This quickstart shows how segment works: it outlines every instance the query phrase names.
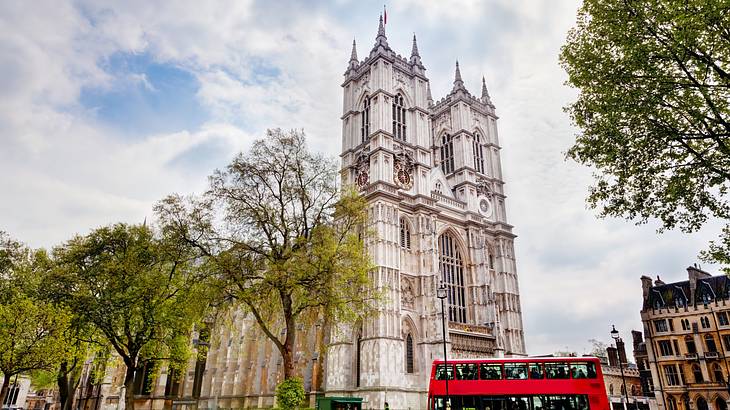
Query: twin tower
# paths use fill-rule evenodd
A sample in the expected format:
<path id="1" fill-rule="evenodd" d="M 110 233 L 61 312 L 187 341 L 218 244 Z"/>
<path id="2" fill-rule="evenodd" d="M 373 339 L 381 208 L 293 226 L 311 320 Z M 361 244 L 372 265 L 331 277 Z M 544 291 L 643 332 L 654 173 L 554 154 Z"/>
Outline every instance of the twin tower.
<path id="1" fill-rule="evenodd" d="M 366 245 L 377 267 L 373 274 L 374 283 L 384 292 L 384 302 L 376 314 L 332 334 L 327 352 L 324 388 L 328 396 L 350 395 L 363 397 L 367 408 L 383 408 L 386 400 L 392 408 L 426 408 L 426 390 L 432 361 L 443 357 L 441 303 L 436 293 L 438 286 L 446 286 L 446 338 L 450 358 L 525 355 L 518 281 L 514 254 L 512 226 L 507 223 L 496 114 L 484 81 L 480 97 L 473 96 L 464 86 L 457 62 L 453 90 L 441 100 L 434 101 L 414 36 L 410 59 L 398 55 L 388 46 L 382 16 L 374 47 L 363 61 L 359 61 L 354 43 L 343 84 L 341 177 L 344 184 L 354 185 L 368 201 L 370 227 L 375 233 Z"/>

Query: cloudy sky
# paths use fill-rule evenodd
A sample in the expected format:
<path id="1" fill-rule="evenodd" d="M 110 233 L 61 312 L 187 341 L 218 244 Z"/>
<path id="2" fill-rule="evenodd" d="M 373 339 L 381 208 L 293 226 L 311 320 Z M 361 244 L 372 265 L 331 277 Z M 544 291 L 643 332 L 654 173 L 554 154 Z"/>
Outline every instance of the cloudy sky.
<path id="1" fill-rule="evenodd" d="M 152 203 L 169 193 L 201 192 L 212 169 L 222 166 L 268 127 L 304 128 L 314 149 L 336 156 L 340 147 L 341 82 L 354 36 L 361 57 L 367 54 L 374 41 L 381 4 L 351 0 L 295 2 L 251 1 L 94 1 L 0 2 L 0 228 L 35 247 L 48 247 L 92 228 L 117 221 L 140 222 L 151 215 Z M 508 203 L 508 217 L 518 235 L 516 247 L 527 347 L 532 355 L 569 349 L 582 353 L 590 351 L 589 339 L 611 340 L 608 333 L 613 322 L 628 340 L 630 329 L 640 329 L 641 274 L 648 274 L 672 281 L 686 279 L 685 267 L 697 261 L 696 256 L 717 230 L 712 228 L 691 236 L 675 232 L 657 236 L 654 224 L 639 227 L 622 220 L 598 220 L 583 200 L 591 180 L 589 171 L 563 158 L 576 132 L 562 109 L 577 93 L 564 85 L 565 75 L 558 65 L 558 51 L 575 19 L 578 0 L 490 0 L 388 1 L 387 40 L 395 50 L 408 55 L 413 32 L 418 35 L 419 49 L 437 100 L 452 88 L 454 62 L 458 57 L 466 86 L 477 93 L 484 74 L 498 112 Z"/>

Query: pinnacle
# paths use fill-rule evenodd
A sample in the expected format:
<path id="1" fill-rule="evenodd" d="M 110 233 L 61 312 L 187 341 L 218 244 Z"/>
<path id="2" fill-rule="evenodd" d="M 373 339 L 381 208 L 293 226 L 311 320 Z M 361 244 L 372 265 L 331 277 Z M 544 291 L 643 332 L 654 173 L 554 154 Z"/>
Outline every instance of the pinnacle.
<path id="1" fill-rule="evenodd" d="M 464 89 L 464 84 L 461 75 L 458 60 L 456 62 L 455 78 L 454 83 L 454 87 L 453 89 L 454 91 L 458 89 Z"/>
<path id="2" fill-rule="evenodd" d="M 351 56 L 349 61 L 353 61 L 357 62 L 358 60 L 357 56 L 356 43 L 355 39 L 353 39 Z"/>
<path id="3" fill-rule="evenodd" d="M 387 49 L 389 48 L 386 37 L 383 19 L 383 15 L 381 14 L 380 16 L 378 32 L 376 39 L 376 44 L 375 42 L 374 48 L 377 48 L 378 46 L 382 46 Z"/>
<path id="4" fill-rule="evenodd" d="M 418 50 L 416 37 L 415 32 L 413 36 L 413 40 L 411 56 L 420 56 Z"/>

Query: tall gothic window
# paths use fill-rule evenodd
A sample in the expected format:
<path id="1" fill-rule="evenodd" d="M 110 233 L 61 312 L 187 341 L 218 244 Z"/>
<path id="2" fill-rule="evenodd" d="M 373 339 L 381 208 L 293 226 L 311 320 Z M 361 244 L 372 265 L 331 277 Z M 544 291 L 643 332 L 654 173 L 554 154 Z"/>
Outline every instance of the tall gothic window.
<path id="1" fill-rule="evenodd" d="M 370 97 L 366 97 L 364 101 L 363 108 L 361 115 L 361 142 L 366 142 L 370 134 Z"/>
<path id="2" fill-rule="evenodd" d="M 410 231 L 409 226 L 405 218 L 400 218 L 400 245 L 402 248 L 410 250 L 411 248 L 411 244 Z"/>
<path id="3" fill-rule="evenodd" d="M 414 352 L 413 339 L 410 333 L 408 333 L 406 339 L 406 372 L 410 374 L 414 373 Z"/>
<path id="4" fill-rule="evenodd" d="M 403 96 L 399 93 L 393 98 L 392 111 L 392 131 L 395 138 L 399 140 L 405 141 L 406 137 L 406 109 L 405 109 Z"/>
<path id="5" fill-rule="evenodd" d="M 454 157 L 453 140 L 453 136 L 449 134 L 444 134 L 442 138 L 442 143 L 440 151 L 441 157 L 441 168 L 445 175 L 454 172 Z"/>
<path id="6" fill-rule="evenodd" d="M 439 266 L 443 282 L 448 286 L 448 294 L 449 320 L 455 322 L 466 323 L 466 305 L 464 275 L 464 271 L 462 258 L 454 238 L 448 232 L 443 234 L 439 238 Z"/>
<path id="7" fill-rule="evenodd" d="M 358 332 L 356 340 L 356 372 L 355 376 L 356 380 L 356 387 L 360 387 L 361 371 L 361 348 L 362 336 L 361 332 Z"/>
<path id="8" fill-rule="evenodd" d="M 476 133 L 473 140 L 473 157 L 475 169 L 478 172 L 484 174 L 484 165 L 483 146 L 481 142 L 480 135 Z"/>

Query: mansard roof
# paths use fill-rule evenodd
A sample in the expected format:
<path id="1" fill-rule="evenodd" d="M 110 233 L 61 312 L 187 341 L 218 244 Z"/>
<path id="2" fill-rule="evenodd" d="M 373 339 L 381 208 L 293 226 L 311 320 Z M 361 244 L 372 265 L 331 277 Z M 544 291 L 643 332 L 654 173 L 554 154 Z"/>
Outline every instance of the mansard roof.
<path id="1" fill-rule="evenodd" d="M 686 306 L 694 306 L 728 299 L 730 296 L 730 278 L 724 275 L 713 276 L 695 267 L 689 267 L 688 269 L 690 280 L 671 283 L 665 283 L 658 279 L 653 286 L 649 286 L 648 293 L 644 298 L 643 310 L 669 308 L 683 308 Z"/>

